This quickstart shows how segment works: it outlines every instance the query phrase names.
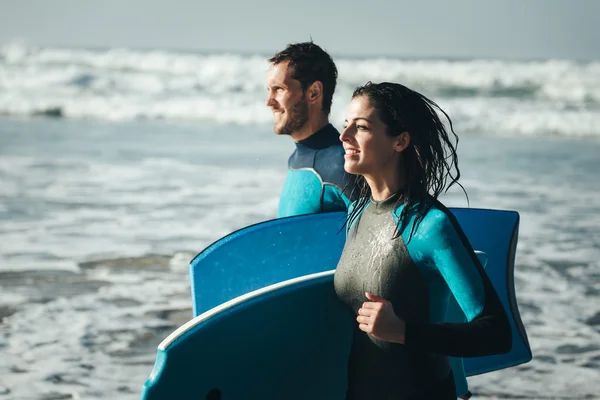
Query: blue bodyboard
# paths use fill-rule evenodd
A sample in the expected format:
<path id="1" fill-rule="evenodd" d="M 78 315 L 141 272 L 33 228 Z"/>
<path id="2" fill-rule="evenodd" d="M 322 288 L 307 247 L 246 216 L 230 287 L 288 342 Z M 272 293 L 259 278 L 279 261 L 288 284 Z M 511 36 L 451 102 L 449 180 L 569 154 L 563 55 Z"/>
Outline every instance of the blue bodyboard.
<path id="1" fill-rule="evenodd" d="M 141 398 L 145 400 L 159 400 L 282 399 L 290 400 L 319 399 L 344 400 L 347 383 L 347 361 L 351 345 L 354 319 L 349 309 L 337 298 L 333 286 L 333 270 L 280 283 L 245 295 L 225 303 L 197 317 L 181 327 L 160 344 L 153 371 L 143 387 Z"/>
<path id="2" fill-rule="evenodd" d="M 345 241 L 345 213 L 337 212 L 297 216 L 272 220 L 247 227 L 235 232 L 212 244 L 194 258 L 190 265 L 193 311 L 196 316 L 225 302 L 252 291 L 287 280 L 307 275 L 336 269 Z M 512 211 L 457 208 L 450 208 L 474 249 L 485 252 L 488 258 L 486 270 L 502 302 L 510 320 L 513 338 L 511 351 L 505 354 L 484 357 L 463 359 L 466 376 L 471 376 L 517 365 L 530 361 L 532 356 L 526 333 L 519 314 L 514 288 L 514 263 L 518 237 L 519 213 Z M 462 313 L 455 302 L 450 306 L 449 315 L 456 315 Z"/>

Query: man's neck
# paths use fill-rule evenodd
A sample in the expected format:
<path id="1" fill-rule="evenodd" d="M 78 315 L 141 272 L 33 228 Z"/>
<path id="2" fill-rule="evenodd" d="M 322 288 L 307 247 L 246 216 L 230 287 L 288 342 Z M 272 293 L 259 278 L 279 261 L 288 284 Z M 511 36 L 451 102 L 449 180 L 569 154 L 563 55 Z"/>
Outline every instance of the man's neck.
<path id="1" fill-rule="evenodd" d="M 309 119 L 303 128 L 291 134 L 292 138 L 296 143 L 306 139 L 323 128 L 330 123 L 326 115 L 322 115 L 317 118 Z"/>

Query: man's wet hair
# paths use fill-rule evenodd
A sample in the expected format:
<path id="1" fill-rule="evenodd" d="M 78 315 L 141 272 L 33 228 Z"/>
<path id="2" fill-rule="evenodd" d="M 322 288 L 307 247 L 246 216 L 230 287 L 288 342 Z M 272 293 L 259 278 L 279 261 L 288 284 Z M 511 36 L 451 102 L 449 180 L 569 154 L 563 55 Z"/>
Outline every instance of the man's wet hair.
<path id="1" fill-rule="evenodd" d="M 288 44 L 285 49 L 277 53 L 267 61 L 275 65 L 288 61 L 288 65 L 292 70 L 292 77 L 300 82 L 304 92 L 308 87 L 316 81 L 320 81 L 323 86 L 323 102 L 322 107 L 324 112 L 328 115 L 331 110 L 332 100 L 336 85 L 338 73 L 336 66 L 331 56 L 319 46 L 310 41 L 300 43 Z"/>

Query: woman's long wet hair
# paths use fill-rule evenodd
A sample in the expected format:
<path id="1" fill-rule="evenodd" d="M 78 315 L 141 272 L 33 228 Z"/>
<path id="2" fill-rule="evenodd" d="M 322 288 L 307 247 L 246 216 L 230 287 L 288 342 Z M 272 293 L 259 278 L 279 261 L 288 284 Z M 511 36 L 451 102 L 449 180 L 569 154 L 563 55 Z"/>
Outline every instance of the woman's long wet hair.
<path id="1" fill-rule="evenodd" d="M 378 110 L 380 119 L 387 127 L 387 135 L 396 136 L 408 131 L 410 138 L 410 144 L 403 152 L 400 168 L 405 184 L 400 190 L 401 196 L 398 197 L 398 206 L 403 202 L 406 206 L 402 209 L 394 237 L 398 237 L 407 227 L 411 219 L 410 213 L 415 213 L 415 221 L 410 233 L 410 238 L 440 194 L 456 183 L 465 191 L 458 181 L 460 177 L 457 152 L 458 137 L 454 131 L 451 119 L 436 103 L 419 93 L 400 84 L 384 82 L 376 84 L 370 82 L 354 90 L 352 98 L 363 96 L 367 97 L 374 108 Z M 351 189 L 351 197 L 358 192 L 358 199 L 348 216 L 347 222 L 350 227 L 360 216 L 371 199 L 371 190 L 364 177 L 357 176 Z M 451 140 L 449 133 L 437 114 L 437 109 L 448 119 L 450 131 L 454 137 L 455 145 Z"/>

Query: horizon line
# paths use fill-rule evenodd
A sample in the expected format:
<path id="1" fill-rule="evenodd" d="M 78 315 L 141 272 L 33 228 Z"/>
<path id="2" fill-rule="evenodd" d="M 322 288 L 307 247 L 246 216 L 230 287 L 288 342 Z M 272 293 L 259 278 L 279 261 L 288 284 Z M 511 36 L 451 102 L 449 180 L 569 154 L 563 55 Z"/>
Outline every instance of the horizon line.
<path id="1" fill-rule="evenodd" d="M 122 45 L 101 45 L 37 44 L 22 40 L 14 40 L 4 42 L 0 41 L 0 47 L 17 46 L 40 48 L 48 48 L 82 50 L 103 51 L 113 49 L 122 49 L 136 51 L 161 51 L 177 53 L 200 54 L 237 54 L 247 56 L 264 56 L 266 59 L 272 56 L 277 50 L 273 51 L 256 49 L 252 50 L 243 49 L 209 48 L 200 49 L 200 48 L 170 46 Z M 354 54 L 346 52 L 339 52 L 327 51 L 333 58 L 357 59 L 380 58 L 394 59 L 417 60 L 471 61 L 478 60 L 511 61 L 531 62 L 542 61 L 562 60 L 578 62 L 594 62 L 600 60 L 595 58 L 542 57 L 502 56 L 481 55 L 477 56 L 471 55 L 454 55 L 434 54 L 434 53 L 418 55 L 405 53 L 398 53 L 394 54 L 388 53 Z"/>

